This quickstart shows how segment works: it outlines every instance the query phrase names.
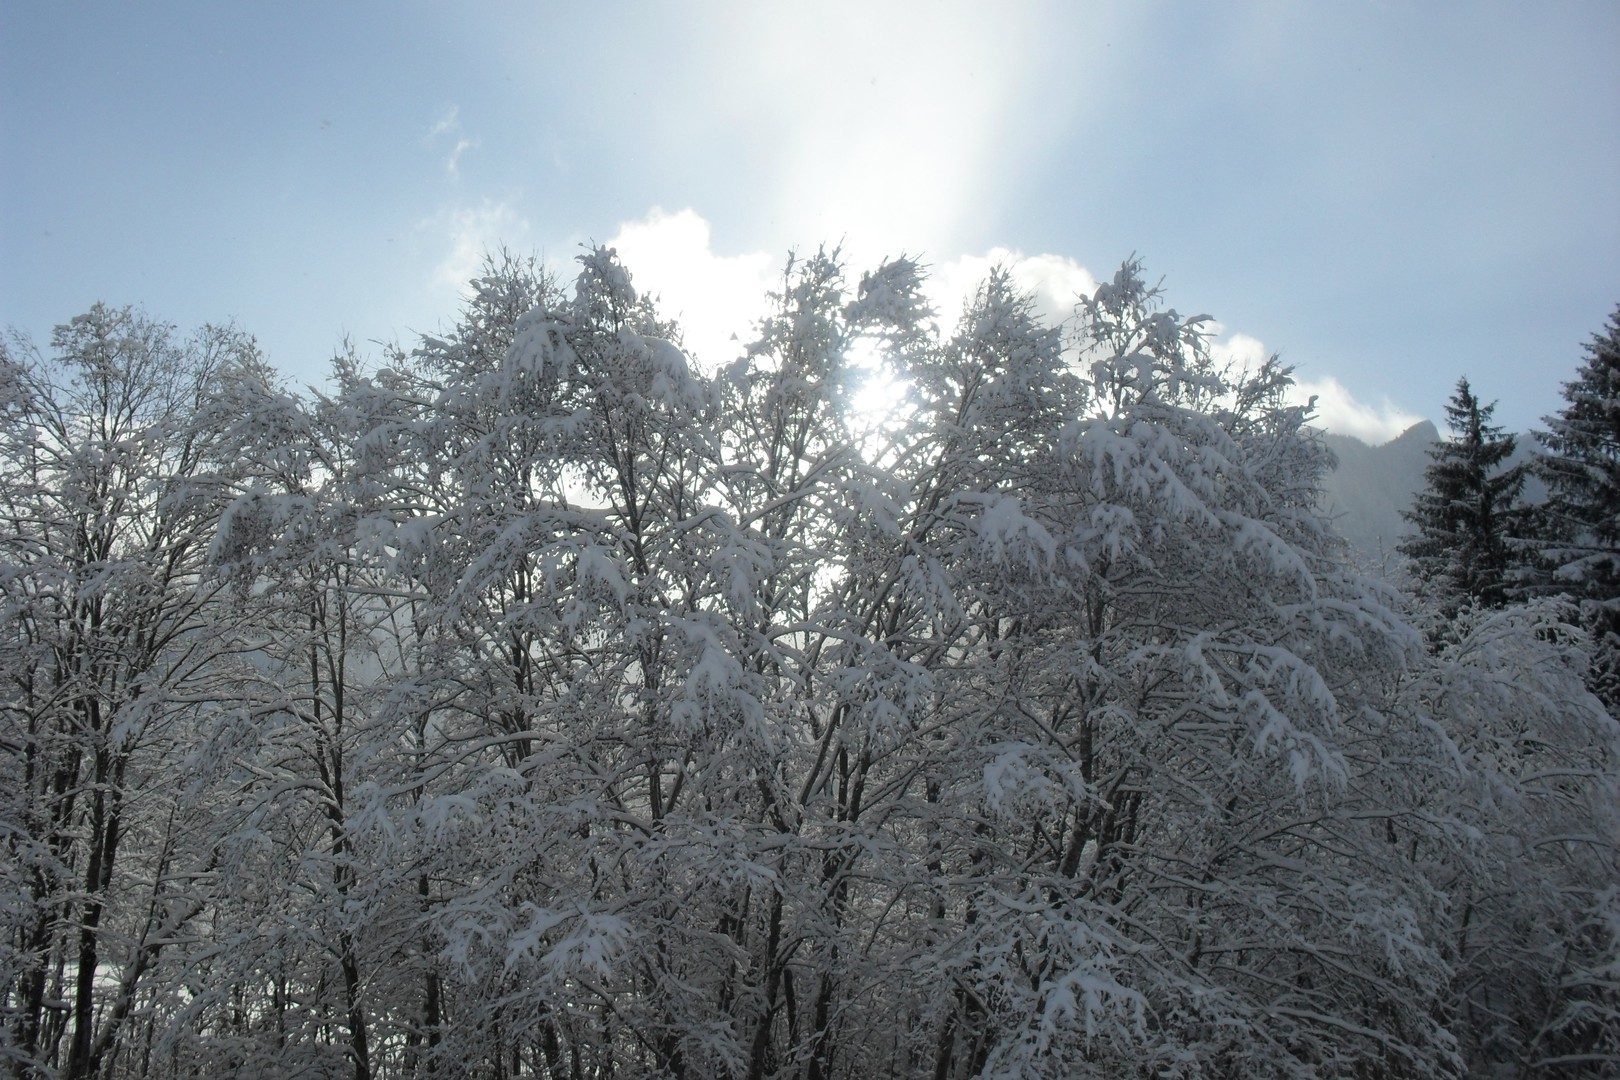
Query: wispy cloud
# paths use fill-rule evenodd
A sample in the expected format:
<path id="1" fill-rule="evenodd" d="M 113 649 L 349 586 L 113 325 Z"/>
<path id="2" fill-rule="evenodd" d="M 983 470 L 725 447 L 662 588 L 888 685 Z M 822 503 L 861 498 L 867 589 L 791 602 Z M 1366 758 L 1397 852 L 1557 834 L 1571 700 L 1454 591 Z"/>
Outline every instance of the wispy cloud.
<path id="1" fill-rule="evenodd" d="M 427 135 L 427 141 L 431 142 L 439 136 L 453 132 L 459 127 L 459 107 L 452 104 L 431 127 Z"/>
<path id="2" fill-rule="evenodd" d="M 459 106 L 451 104 L 430 128 L 424 142 L 430 146 L 437 144 L 442 138 L 454 136 L 455 141 L 444 161 L 446 172 L 453 179 L 458 179 L 460 175 L 459 169 L 460 159 L 465 152 L 480 145 L 480 140 L 463 135 L 459 117 Z"/>
<path id="3" fill-rule="evenodd" d="M 459 177 L 459 160 L 464 152 L 479 146 L 479 140 L 466 138 L 458 140 L 446 161 L 447 172 L 453 177 Z"/>
<path id="4" fill-rule="evenodd" d="M 505 246 L 520 250 L 529 233 L 529 223 L 509 203 L 485 200 L 479 207 L 448 208 L 421 223 L 421 229 L 442 236 L 445 253 L 433 269 L 432 280 L 434 285 L 460 291 L 476 272 L 486 252 Z"/>

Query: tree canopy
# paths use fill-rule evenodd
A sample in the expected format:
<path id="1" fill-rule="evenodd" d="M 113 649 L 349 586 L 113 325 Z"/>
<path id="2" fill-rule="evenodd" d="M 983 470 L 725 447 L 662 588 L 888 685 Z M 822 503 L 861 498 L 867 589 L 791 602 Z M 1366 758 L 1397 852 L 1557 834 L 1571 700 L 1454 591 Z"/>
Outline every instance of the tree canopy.
<path id="1" fill-rule="evenodd" d="M 1169 309 L 1133 259 L 1055 326 L 998 270 L 978 286 L 957 326 L 939 327 L 917 261 L 891 260 L 852 281 L 836 250 L 789 258 L 769 311 L 734 358 L 696 358 L 610 250 L 587 250 L 570 285 L 528 259 L 491 258 L 453 328 L 370 360 L 345 351 L 325 389 L 290 392 L 240 330 L 206 329 L 187 341 L 140 313 L 99 307 L 59 329 L 47 357 L 14 340 L 0 363 L 0 653 L 6 678 L 0 702 L 0 956 L 7 1065 L 16 1076 L 673 1077 L 1459 1077 L 1499 1069 L 1593 1074 L 1620 1061 L 1617 727 L 1585 685 L 1587 634 L 1557 601 L 1464 611 L 1458 632 L 1431 653 L 1390 587 L 1356 573 L 1316 503 L 1331 456 L 1288 395 L 1290 369 L 1224 370 L 1210 354 L 1205 320 Z M 852 392 L 875 363 L 903 389 L 887 411 L 861 411 Z M 1489 471 L 1494 436 L 1464 383 L 1465 420 Z"/>

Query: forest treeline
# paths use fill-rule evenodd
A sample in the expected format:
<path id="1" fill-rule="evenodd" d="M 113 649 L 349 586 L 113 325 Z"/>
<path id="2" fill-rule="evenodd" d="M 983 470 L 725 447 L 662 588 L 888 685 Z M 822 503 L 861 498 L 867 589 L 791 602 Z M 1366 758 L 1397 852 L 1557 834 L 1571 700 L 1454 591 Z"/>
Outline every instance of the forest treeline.
<path id="1" fill-rule="evenodd" d="M 1415 532 L 1399 548 L 1407 558 L 1406 579 L 1439 629 L 1464 606 L 1499 608 L 1540 596 L 1560 596 L 1571 602 L 1592 639 L 1594 664 L 1587 681 L 1612 711 L 1620 707 L 1620 309 L 1586 347 L 1587 358 L 1563 389 L 1564 407 L 1532 435 L 1541 451 L 1515 463 L 1518 438 L 1492 422 L 1495 405 L 1484 403 L 1464 376 L 1446 407 L 1450 437 L 1432 448 L 1424 486 L 1405 515 Z M 1526 484 L 1534 477 L 1546 490 L 1544 498 L 1526 499 Z"/>
<path id="2" fill-rule="evenodd" d="M 293 393 L 241 329 L 210 327 L 187 337 L 139 312 L 99 305 L 58 328 L 44 352 L 13 338 L 0 361 L 0 1002 L 0 1061 L 17 1077 L 794 1077 L 1414 1077 L 1599 1075 L 1620 1063 L 1620 734 L 1605 706 L 1603 601 L 1557 553 L 1615 540 L 1571 518 L 1539 552 L 1540 587 L 1461 597 L 1451 587 L 1402 592 L 1358 572 L 1316 505 L 1329 455 L 1275 359 L 1248 373 L 1217 368 L 1201 320 L 1169 310 L 1132 261 L 1054 326 L 998 271 L 981 284 L 957 327 L 937 327 L 917 263 L 900 258 L 852 281 L 834 251 L 789 259 L 769 312 L 733 362 L 701 371 L 610 250 L 592 249 L 569 284 L 525 259 L 490 259 L 452 329 L 368 359 L 345 351 L 325 389 Z M 882 412 L 852 405 L 875 363 L 905 387 Z"/>

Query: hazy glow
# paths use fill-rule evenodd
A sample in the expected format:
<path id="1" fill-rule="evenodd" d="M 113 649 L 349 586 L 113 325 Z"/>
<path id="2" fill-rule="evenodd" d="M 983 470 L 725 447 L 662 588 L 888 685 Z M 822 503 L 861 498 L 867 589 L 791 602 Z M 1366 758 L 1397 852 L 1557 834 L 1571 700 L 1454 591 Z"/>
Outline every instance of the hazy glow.
<path id="1" fill-rule="evenodd" d="M 778 148 L 769 178 L 774 218 L 795 223 L 803 235 L 860 245 L 858 253 L 868 259 L 937 247 L 972 233 L 990 194 L 1032 134 L 1031 116 L 1052 43 L 1042 29 L 1043 13 L 1031 6 L 906 1 L 879 5 L 851 2 L 752 6 L 732 13 L 717 42 L 715 104 L 731 122 Z"/>

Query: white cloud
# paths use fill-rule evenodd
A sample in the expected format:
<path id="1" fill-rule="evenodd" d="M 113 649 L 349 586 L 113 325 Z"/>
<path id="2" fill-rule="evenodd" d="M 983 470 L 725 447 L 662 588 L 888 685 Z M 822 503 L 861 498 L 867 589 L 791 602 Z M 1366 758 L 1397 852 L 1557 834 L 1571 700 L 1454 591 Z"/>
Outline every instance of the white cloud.
<path id="1" fill-rule="evenodd" d="M 442 233 L 448 250 L 434 268 L 432 277 L 434 285 L 453 288 L 458 294 L 478 269 L 486 253 L 504 246 L 520 250 L 529 231 L 529 223 L 507 203 L 485 200 L 480 207 L 447 209 L 420 224 L 423 229 Z"/>
<path id="2" fill-rule="evenodd" d="M 606 245 L 617 250 L 641 292 L 657 296 L 661 313 L 679 320 L 688 351 L 706 367 L 712 368 L 737 356 L 766 308 L 766 294 L 775 284 L 781 261 L 764 251 L 722 256 L 713 250 L 710 223 L 690 208 L 671 213 L 655 207 L 644 218 L 623 222 Z M 1031 255 L 999 246 L 981 255 L 967 255 L 931 264 L 927 289 L 943 331 L 951 333 L 976 288 L 996 266 L 1009 268 L 1014 283 L 1034 296 L 1038 313 L 1051 323 L 1069 319 L 1079 298 L 1096 290 L 1097 278 L 1074 259 L 1050 253 Z M 1300 404 L 1316 396 L 1315 425 L 1375 444 L 1390 440 L 1423 419 L 1385 397 L 1378 406 L 1361 402 L 1335 377 L 1297 380 L 1290 398 Z M 504 204 L 486 204 L 481 210 L 456 212 L 452 255 L 439 268 L 440 279 L 462 283 L 475 268 L 485 246 L 510 238 L 514 222 L 520 231 L 528 229 Z M 1241 368 L 1257 368 L 1270 354 L 1262 340 L 1212 322 L 1210 348 L 1215 360 Z M 850 265 L 854 278 L 867 266 Z"/>
<path id="3" fill-rule="evenodd" d="M 1245 370 L 1253 370 L 1259 368 L 1269 356 L 1263 342 L 1249 335 L 1238 333 L 1226 334 L 1224 326 L 1216 323 L 1209 326 L 1213 336 L 1209 342 L 1210 354 L 1219 366 Z"/>
<path id="4" fill-rule="evenodd" d="M 671 214 L 655 206 L 645 218 L 621 223 L 616 234 L 606 242 L 629 268 L 638 291 L 658 297 L 659 312 L 680 322 L 687 351 L 709 369 L 735 358 L 749 340 L 754 322 L 765 312 L 767 292 L 775 282 L 777 260 L 765 252 L 722 255 L 713 252 L 710 223 L 689 208 Z"/>
<path id="5" fill-rule="evenodd" d="M 1287 398 L 1295 404 L 1305 404 L 1313 397 L 1317 399 L 1311 425 L 1338 434 L 1351 436 L 1373 445 L 1389 441 L 1424 419 L 1401 407 L 1386 395 L 1377 406 L 1360 402 L 1336 377 L 1304 378 L 1296 370 L 1294 384 Z M 1231 332 L 1220 322 L 1206 324 L 1211 355 L 1220 364 L 1238 370 L 1256 370 L 1272 354 L 1260 339 L 1238 332 Z"/>
<path id="6" fill-rule="evenodd" d="M 1290 402 L 1303 405 L 1315 398 L 1315 410 L 1310 423 L 1314 426 L 1338 434 L 1351 436 L 1373 445 L 1389 441 L 1424 419 L 1400 406 L 1386 395 L 1377 406 L 1361 402 L 1337 377 L 1303 378 L 1296 370 L 1294 383 L 1288 395 Z M 1208 328 L 1211 334 L 1210 351 L 1217 363 L 1238 370 L 1255 370 L 1271 355 L 1261 340 L 1242 333 L 1229 333 L 1221 323 L 1211 323 Z"/>
<path id="7" fill-rule="evenodd" d="M 748 341 L 756 321 L 766 310 L 767 292 L 778 284 L 781 260 L 765 251 L 723 255 L 713 251 L 710 222 L 690 208 L 671 213 L 655 206 L 643 219 L 623 222 L 605 245 L 617 250 L 639 291 L 657 296 L 661 314 L 678 319 L 689 351 L 711 366 L 733 359 Z M 1013 249 L 998 246 L 982 255 L 967 255 L 928 266 L 927 290 L 943 331 L 951 333 L 976 288 L 996 266 L 1009 268 L 1014 283 L 1034 296 L 1039 314 L 1055 323 L 1070 317 L 1079 296 L 1094 291 L 1097 280 L 1075 260 L 1053 254 L 1026 255 Z M 847 268 L 853 280 L 869 266 L 851 263 Z"/>
<path id="8" fill-rule="evenodd" d="M 1294 387 L 1293 400 L 1303 402 L 1313 396 L 1317 397 L 1315 425 L 1337 434 L 1349 435 L 1373 445 L 1389 441 L 1424 419 L 1396 404 L 1386 395 L 1377 407 L 1361 402 L 1335 377 L 1327 376 L 1319 379 L 1300 379 Z"/>
<path id="9" fill-rule="evenodd" d="M 966 255 L 934 265 L 931 269 L 929 292 L 945 332 L 951 333 L 977 287 L 997 267 L 1008 268 L 1014 285 L 1034 296 L 1036 311 L 1049 323 L 1063 322 L 1071 316 L 1079 298 L 1094 291 L 1098 282 L 1087 269 L 1068 257 L 1046 253 L 1028 256 L 1014 249 L 996 247 L 981 255 Z"/>

